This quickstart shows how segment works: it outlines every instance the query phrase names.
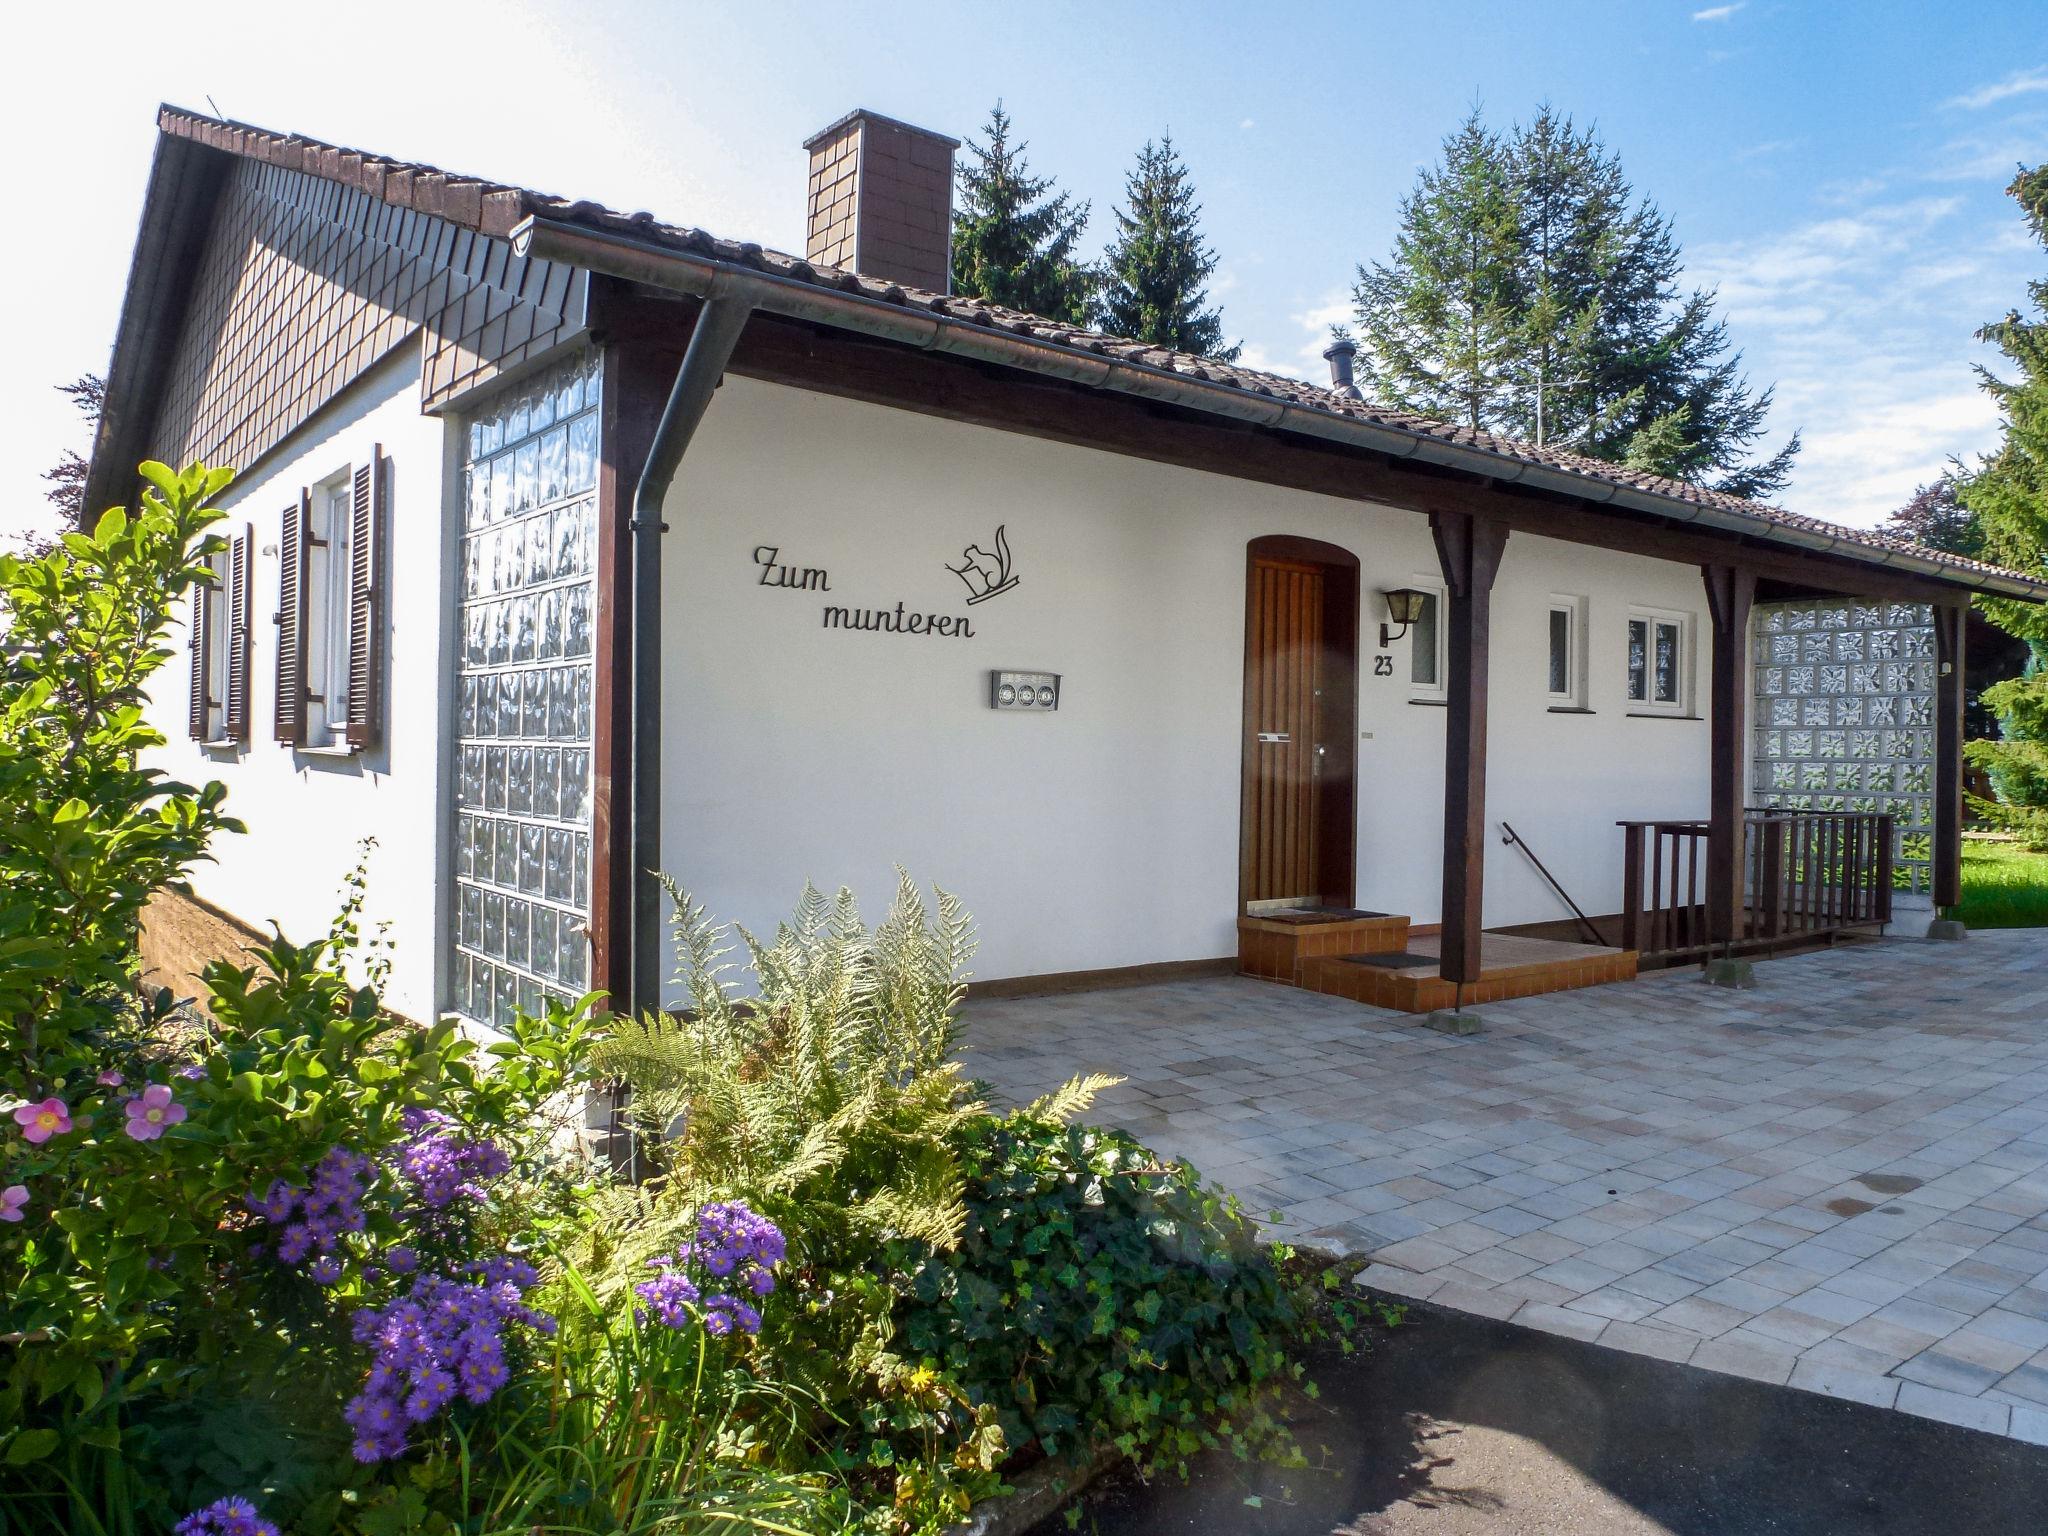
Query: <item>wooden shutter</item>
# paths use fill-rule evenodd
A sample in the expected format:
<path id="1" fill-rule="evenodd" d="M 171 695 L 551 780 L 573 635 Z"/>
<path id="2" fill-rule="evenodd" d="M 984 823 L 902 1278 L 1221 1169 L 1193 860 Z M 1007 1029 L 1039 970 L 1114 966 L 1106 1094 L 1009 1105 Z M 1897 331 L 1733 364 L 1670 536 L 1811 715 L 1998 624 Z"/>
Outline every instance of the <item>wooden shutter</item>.
<path id="1" fill-rule="evenodd" d="M 308 567 L 311 527 L 311 491 L 303 491 L 298 503 L 283 510 L 279 547 L 280 567 L 274 736 L 279 743 L 295 746 L 305 745 L 307 716 L 307 687 L 306 623 L 308 603 Z"/>
<path id="2" fill-rule="evenodd" d="M 381 648 L 379 643 L 383 609 L 384 564 L 382 547 L 386 514 L 381 445 L 373 445 L 369 462 L 354 473 L 350 558 L 348 687 L 346 741 L 352 747 L 360 749 L 376 746 L 381 736 Z"/>
<path id="3" fill-rule="evenodd" d="M 228 739 L 246 743 L 250 733 L 250 704 L 252 539 L 247 530 L 230 538 L 228 572 L 226 693 L 223 736 Z"/>
<path id="4" fill-rule="evenodd" d="M 189 733 L 194 740 L 206 740 L 210 702 L 209 687 L 210 631 L 213 619 L 213 582 L 211 574 L 194 583 L 192 590 L 192 611 L 189 641 L 191 657 L 188 721 Z"/>

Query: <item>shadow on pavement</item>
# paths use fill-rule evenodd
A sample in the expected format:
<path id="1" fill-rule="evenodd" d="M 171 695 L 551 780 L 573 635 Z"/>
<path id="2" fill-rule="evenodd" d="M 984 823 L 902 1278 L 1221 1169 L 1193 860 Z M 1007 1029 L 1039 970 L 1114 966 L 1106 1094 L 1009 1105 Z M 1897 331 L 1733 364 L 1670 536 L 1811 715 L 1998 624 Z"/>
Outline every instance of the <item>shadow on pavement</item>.
<path id="1" fill-rule="evenodd" d="M 1751 1532 L 1814 1536 L 1999 1536 L 2048 1530 L 2048 1449 L 1895 1413 L 1613 1351 L 1494 1321 L 1413 1306 L 1406 1325 L 1375 1337 L 1371 1351 L 1312 1363 L 1321 1399 L 1302 1402 L 1292 1416 L 1310 1469 L 1247 1466 L 1220 1455 L 1203 1459 L 1190 1481 L 1117 1479 L 1091 1496 L 1074 1528 L 1061 1516 L 1039 1529 L 1130 1536 L 1197 1531 L 1271 1536 L 1503 1536 L 1507 1533 L 1705 1536 Z"/>

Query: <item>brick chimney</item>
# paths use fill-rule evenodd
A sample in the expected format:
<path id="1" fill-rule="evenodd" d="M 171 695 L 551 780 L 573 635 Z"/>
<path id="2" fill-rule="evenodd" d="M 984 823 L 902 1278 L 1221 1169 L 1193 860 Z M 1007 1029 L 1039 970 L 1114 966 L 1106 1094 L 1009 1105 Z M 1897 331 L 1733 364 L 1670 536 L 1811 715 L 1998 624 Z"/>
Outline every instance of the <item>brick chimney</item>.
<path id="1" fill-rule="evenodd" d="M 949 291 L 953 156 L 959 141 L 859 108 L 806 141 L 810 156 L 806 259 L 814 263 L 848 269 L 868 277 L 943 293 Z"/>

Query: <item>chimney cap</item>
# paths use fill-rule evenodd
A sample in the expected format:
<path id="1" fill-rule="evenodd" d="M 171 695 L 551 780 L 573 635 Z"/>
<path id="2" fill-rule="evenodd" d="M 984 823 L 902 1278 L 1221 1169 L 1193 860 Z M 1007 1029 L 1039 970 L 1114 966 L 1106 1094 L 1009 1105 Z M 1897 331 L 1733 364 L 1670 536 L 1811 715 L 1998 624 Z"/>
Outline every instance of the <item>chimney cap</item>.
<path id="1" fill-rule="evenodd" d="M 1357 348 L 1355 341 L 1348 337 L 1340 336 L 1332 340 L 1323 350 L 1321 354 L 1326 361 L 1334 361 L 1339 355 L 1348 356 L 1355 356 Z"/>
<path id="2" fill-rule="evenodd" d="M 884 125 L 943 144 L 950 151 L 959 149 L 960 143 L 958 139 L 864 108 L 855 108 L 804 141 L 802 146 L 806 151 L 837 135 L 850 124 L 858 120 Z"/>

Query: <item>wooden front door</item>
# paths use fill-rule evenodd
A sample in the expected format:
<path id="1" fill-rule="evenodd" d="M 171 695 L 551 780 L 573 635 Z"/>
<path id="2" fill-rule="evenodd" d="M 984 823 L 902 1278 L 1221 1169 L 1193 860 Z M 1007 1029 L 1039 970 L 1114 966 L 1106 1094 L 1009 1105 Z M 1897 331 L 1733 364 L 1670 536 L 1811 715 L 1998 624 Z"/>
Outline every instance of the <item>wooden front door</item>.
<path id="1" fill-rule="evenodd" d="M 1249 552 L 1244 709 L 1244 776 L 1241 837 L 1241 897 L 1244 904 L 1281 901 L 1348 907 L 1353 892 L 1355 667 L 1357 602 L 1357 563 L 1343 551 L 1307 540 L 1275 538 L 1254 541 Z"/>

